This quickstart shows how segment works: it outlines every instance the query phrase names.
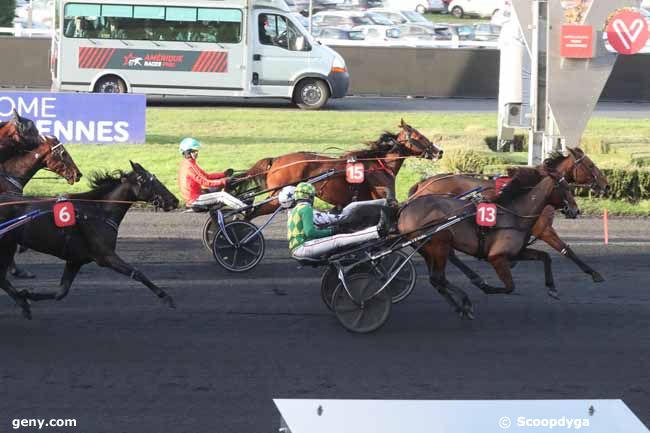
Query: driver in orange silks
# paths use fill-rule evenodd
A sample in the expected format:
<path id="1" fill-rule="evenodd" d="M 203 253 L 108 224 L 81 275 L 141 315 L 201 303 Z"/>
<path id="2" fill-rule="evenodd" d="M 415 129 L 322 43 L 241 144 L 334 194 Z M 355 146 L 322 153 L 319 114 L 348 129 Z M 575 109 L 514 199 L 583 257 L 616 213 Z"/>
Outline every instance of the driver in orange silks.
<path id="1" fill-rule="evenodd" d="M 179 169 L 179 184 L 181 195 L 188 208 L 203 194 L 203 189 L 214 190 L 222 189 L 226 186 L 228 177 L 232 176 L 234 170 L 228 169 L 222 173 L 207 173 L 200 167 L 196 161 L 200 147 L 200 143 L 195 138 L 184 138 L 180 144 L 180 152 L 184 157 Z"/>

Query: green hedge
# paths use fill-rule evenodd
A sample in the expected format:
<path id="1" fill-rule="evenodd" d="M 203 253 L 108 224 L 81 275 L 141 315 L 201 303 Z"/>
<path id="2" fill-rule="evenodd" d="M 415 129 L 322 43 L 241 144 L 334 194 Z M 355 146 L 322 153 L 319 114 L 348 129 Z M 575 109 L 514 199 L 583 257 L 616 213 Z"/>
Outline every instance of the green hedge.
<path id="1" fill-rule="evenodd" d="M 602 172 L 607 177 L 610 187 L 608 198 L 618 200 L 636 201 L 650 199 L 650 171 L 646 170 L 630 169 L 603 169 Z M 588 195 L 588 191 L 583 191 L 581 195 Z"/>
<path id="2" fill-rule="evenodd" d="M 0 27 L 13 27 L 13 22 L 15 15 L 16 4 L 15 0 L 0 0 Z"/>

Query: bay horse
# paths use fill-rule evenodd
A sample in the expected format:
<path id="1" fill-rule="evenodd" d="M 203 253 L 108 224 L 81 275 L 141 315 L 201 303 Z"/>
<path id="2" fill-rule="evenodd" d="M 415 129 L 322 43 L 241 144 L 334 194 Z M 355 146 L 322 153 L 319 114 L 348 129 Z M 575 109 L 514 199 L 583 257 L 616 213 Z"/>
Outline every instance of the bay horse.
<path id="1" fill-rule="evenodd" d="M 515 289 L 510 266 L 510 260 L 538 260 L 538 255 L 547 253 L 525 247 L 532 229 L 539 216 L 555 195 L 559 195 L 569 206 L 571 212 L 577 213 L 577 207 L 569 185 L 564 178 L 552 174 L 545 177 L 532 189 L 510 186 L 510 202 L 500 202 L 498 210 L 497 225 L 486 232 L 478 227 L 472 213 L 477 211 L 475 204 L 469 201 L 431 195 L 424 195 L 409 202 L 401 209 L 398 221 L 398 231 L 404 236 L 413 237 L 427 227 L 438 221 L 444 221 L 452 215 L 459 215 L 469 212 L 470 217 L 429 238 L 419 251 L 427 263 L 430 274 L 430 284 L 464 317 L 473 318 L 473 308 L 468 296 L 464 291 L 450 283 L 446 278 L 445 269 L 451 252 L 455 249 L 477 258 L 486 258 L 495 270 L 504 287 L 482 287 L 485 294 L 509 294 Z M 545 270 L 547 288 L 552 282 L 549 265 Z"/>
<path id="2" fill-rule="evenodd" d="M 28 301 L 61 300 L 66 296 L 77 274 L 82 266 L 93 261 L 100 266 L 110 268 L 143 284 L 156 294 L 165 305 L 173 308 L 175 304 L 171 296 L 153 283 L 141 272 L 120 258 L 115 251 L 119 226 L 132 204 L 139 201 L 146 202 L 166 211 L 174 209 L 178 206 L 178 200 L 159 180 L 140 165 L 132 162 L 132 171 L 128 173 L 120 171 L 95 175 L 90 179 L 91 191 L 64 196 L 63 200 L 73 203 L 76 215 L 76 225 L 64 228 L 57 227 L 51 215 L 41 216 L 5 234 L 0 240 L 0 285 L 21 308 L 25 318 L 31 319 L 31 309 Z M 18 243 L 33 250 L 59 257 L 66 262 L 59 291 L 41 293 L 25 290 L 17 291 L 5 277 Z M 57 199 L 8 195 L 1 195 L 0 200 L 0 221 L 7 221 L 34 211 L 50 211 Z"/>
<path id="3" fill-rule="evenodd" d="M 353 201 L 381 198 L 395 199 L 395 179 L 406 157 L 423 157 L 434 161 L 442 157 L 443 151 L 413 127 L 405 123 L 402 118 L 399 134 L 383 133 L 378 140 L 368 143 L 369 149 L 347 152 L 337 158 L 333 158 L 310 152 L 296 152 L 273 158 L 266 158 L 257 162 L 234 183 L 234 187 L 228 188 L 229 192 L 237 193 L 243 185 L 247 186 L 254 183 L 263 189 L 271 189 L 271 196 L 277 194 L 282 187 L 298 183 L 333 169 L 340 173 L 315 184 L 317 195 L 320 199 L 336 207 L 342 207 Z M 352 158 L 364 165 L 365 174 L 363 182 L 353 189 L 346 180 L 345 171 L 347 160 Z M 249 219 L 272 213 L 280 204 L 275 200 L 260 206 L 246 217 Z"/>
<path id="4" fill-rule="evenodd" d="M 16 150 L 30 150 L 38 145 L 41 141 L 41 136 L 33 121 L 29 119 L 22 117 L 13 109 L 13 114 L 11 119 L 5 122 L 0 122 L 0 162 L 4 161 L 13 156 Z"/>
<path id="5" fill-rule="evenodd" d="M 532 180 L 535 184 L 550 172 L 556 173 L 569 183 L 584 186 L 588 186 L 597 193 L 607 193 L 609 187 L 607 179 L 600 170 L 586 154 L 579 148 L 568 148 L 568 154 L 554 153 L 539 166 L 530 168 L 529 175 L 534 176 Z M 488 200 L 495 200 L 497 196 L 494 180 L 487 180 L 472 176 L 459 174 L 455 175 L 444 174 L 430 177 L 419 182 L 410 189 L 408 197 L 416 197 L 427 194 L 446 194 L 454 196 L 479 187 L 483 188 L 481 194 Z M 591 276 L 594 282 L 604 282 L 604 277 L 580 259 L 566 242 L 562 240 L 552 226 L 554 219 L 556 207 L 548 206 L 543 209 L 533 227 L 531 232 L 534 237 L 545 242 L 563 256 L 568 258 L 572 261 L 585 273 Z M 486 285 L 483 279 L 466 265 L 452 252 L 451 262 L 456 266 L 479 288 Z M 526 169 L 522 167 L 513 167 L 508 170 L 508 176 L 512 177 L 516 173 Z M 553 296 L 558 294 L 554 292 L 549 292 Z"/>
<path id="6" fill-rule="evenodd" d="M 40 144 L 31 150 L 17 150 L 16 155 L 0 164 L 0 193 L 22 194 L 25 186 L 39 170 L 46 169 L 62 177 L 71 185 L 79 181 L 82 175 L 71 157 L 55 136 L 43 136 Z M 34 278 L 33 274 L 17 267 L 14 262 L 11 267 L 11 275 L 21 278 Z"/>

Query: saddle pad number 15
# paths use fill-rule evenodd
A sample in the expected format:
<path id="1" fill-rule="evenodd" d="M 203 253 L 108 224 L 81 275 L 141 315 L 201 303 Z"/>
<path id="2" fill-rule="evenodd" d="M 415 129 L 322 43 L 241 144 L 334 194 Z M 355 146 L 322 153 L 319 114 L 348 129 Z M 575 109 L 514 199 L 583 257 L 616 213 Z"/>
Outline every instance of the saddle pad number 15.
<path id="1" fill-rule="evenodd" d="M 476 224 L 483 227 L 495 227 L 497 220 L 497 208 L 496 204 L 490 203 L 480 203 L 477 205 L 476 220 Z"/>
<path id="2" fill-rule="evenodd" d="M 55 204 L 53 208 L 54 220 L 56 226 L 60 228 L 68 227 L 76 225 L 76 218 L 75 211 L 73 203 L 69 202 L 60 202 Z"/>
<path id="3" fill-rule="evenodd" d="M 348 162 L 346 166 L 346 179 L 348 183 L 355 184 L 363 183 L 365 179 L 364 167 L 363 163 L 359 162 Z"/>

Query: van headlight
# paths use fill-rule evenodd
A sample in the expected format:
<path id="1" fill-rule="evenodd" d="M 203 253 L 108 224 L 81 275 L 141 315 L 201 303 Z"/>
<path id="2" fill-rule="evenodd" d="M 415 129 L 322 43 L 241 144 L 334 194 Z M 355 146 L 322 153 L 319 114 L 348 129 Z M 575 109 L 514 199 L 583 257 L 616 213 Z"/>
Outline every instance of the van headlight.
<path id="1" fill-rule="evenodd" d="M 343 58 L 338 54 L 336 54 L 334 58 L 331 70 L 331 72 L 336 73 L 336 72 L 340 73 L 347 72 L 347 70 L 345 62 Z"/>

